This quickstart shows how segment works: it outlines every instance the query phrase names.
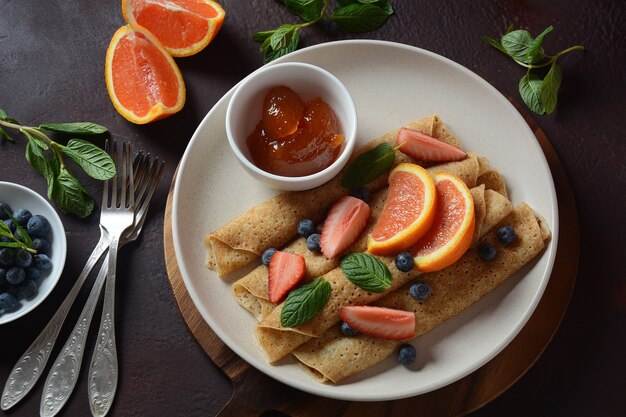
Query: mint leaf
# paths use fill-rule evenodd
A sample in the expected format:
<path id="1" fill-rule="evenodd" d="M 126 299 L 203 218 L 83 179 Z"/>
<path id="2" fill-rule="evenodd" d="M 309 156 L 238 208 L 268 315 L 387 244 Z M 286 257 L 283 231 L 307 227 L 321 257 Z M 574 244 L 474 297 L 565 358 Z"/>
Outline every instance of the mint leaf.
<path id="1" fill-rule="evenodd" d="M 555 61 L 546 75 L 541 85 L 540 94 L 541 102 L 547 114 L 552 114 L 556 107 L 557 103 L 558 90 L 559 90 L 562 80 L 562 72 L 556 61 Z"/>
<path id="2" fill-rule="evenodd" d="M 15 141 L 0 127 L 0 139 L 7 140 L 13 142 Z"/>
<path id="3" fill-rule="evenodd" d="M 12 236 L 12 233 L 9 227 L 4 221 L 0 221 L 0 236 Z"/>
<path id="4" fill-rule="evenodd" d="M 102 180 L 106 180 L 112 178 L 116 172 L 116 168 L 115 164 L 109 155 L 103 150 L 97 146 L 87 141 L 79 139 L 71 139 L 66 146 L 60 148 L 62 152 L 78 165 L 90 176 L 95 179 Z"/>
<path id="5" fill-rule="evenodd" d="M 542 105 L 541 96 L 542 80 L 534 74 L 528 73 L 520 80 L 519 87 L 520 95 L 528 107 L 534 112 L 540 115 L 547 113 L 543 104 Z"/>
<path id="6" fill-rule="evenodd" d="M 50 161 L 43 150 L 33 142 L 29 141 L 26 145 L 26 158 L 30 165 L 48 181 L 48 183 L 54 179 L 54 174 L 50 165 Z"/>
<path id="7" fill-rule="evenodd" d="M 381 293 L 389 289 L 392 283 L 392 276 L 386 265 L 373 255 L 365 253 L 356 253 L 345 256 L 340 264 L 340 268 L 348 279 L 353 283 L 364 290 L 376 293 Z"/>
<path id="8" fill-rule="evenodd" d="M 8 117 L 6 112 L 1 108 L 0 109 L 0 120 L 3 120 L 7 118 Z"/>
<path id="9" fill-rule="evenodd" d="M 389 144 L 385 142 L 366 152 L 360 155 L 353 161 L 349 165 L 343 175 L 341 182 L 342 186 L 349 188 L 359 187 L 367 184 L 375 180 L 386 171 L 390 169 L 395 160 L 395 151 Z"/>
<path id="10" fill-rule="evenodd" d="M 527 56 L 527 61 L 530 63 L 535 63 L 540 61 L 546 57 L 541 47 L 544 37 L 553 30 L 553 26 L 548 26 L 530 45 L 526 54 Z"/>
<path id="11" fill-rule="evenodd" d="M 54 132 L 61 133 L 83 135 L 92 135 L 101 134 L 107 132 L 107 128 L 103 126 L 90 122 L 72 122 L 68 123 L 53 123 L 43 124 L 39 125 L 39 128 Z"/>
<path id="12" fill-rule="evenodd" d="M 299 37 L 298 32 L 294 30 L 290 36 L 289 42 L 286 46 L 276 50 L 272 50 L 266 53 L 264 60 L 264 63 L 272 62 L 271 61 L 287 54 L 294 51 L 297 47 L 299 42 Z"/>
<path id="13" fill-rule="evenodd" d="M 21 248 L 24 246 L 18 242 L 0 242 L 0 247 L 17 248 Z"/>
<path id="14" fill-rule="evenodd" d="M 507 50 L 501 45 L 500 41 L 494 39 L 487 36 L 483 36 L 482 38 L 485 43 L 492 46 L 505 54 L 509 55 L 508 54 Z"/>
<path id="15" fill-rule="evenodd" d="M 19 130 L 28 138 L 29 142 L 33 143 L 37 146 L 43 150 L 48 150 L 49 146 L 41 139 L 27 130 L 26 128 L 20 128 Z"/>
<path id="16" fill-rule="evenodd" d="M 65 213 L 72 213 L 81 218 L 85 218 L 93 211 L 94 203 L 90 196 L 72 173 L 68 171 L 65 167 L 61 166 L 58 176 L 54 180 L 51 192 L 53 200 L 58 204 L 60 210 Z"/>
<path id="17" fill-rule="evenodd" d="M 368 32 L 376 29 L 383 25 L 387 20 L 389 15 L 385 10 L 372 4 L 353 3 L 346 6 L 340 7 L 334 10 L 331 19 L 339 25 L 344 30 L 351 33 L 357 33 Z"/>
<path id="18" fill-rule="evenodd" d="M 527 55 L 534 40 L 528 31 L 524 30 L 515 30 L 502 36 L 501 41 L 501 45 L 509 56 L 518 61 L 529 64 Z"/>
<path id="19" fill-rule="evenodd" d="M 331 286 L 322 276 L 308 284 L 296 289 L 292 290 L 287 297 L 281 311 L 281 325 L 284 327 L 295 327 L 303 324 L 315 316 L 326 304 L 331 292 Z"/>
<path id="20" fill-rule="evenodd" d="M 282 0 L 287 7 L 288 11 L 300 17 L 305 21 L 310 22 L 318 20 L 321 16 L 324 9 L 324 0 Z"/>
<path id="21" fill-rule="evenodd" d="M 7 213 L 10 219 L 13 223 L 16 229 L 16 230 L 13 234 L 17 239 L 29 248 L 32 248 L 33 243 L 32 239 L 28 233 L 24 230 L 10 213 Z"/>

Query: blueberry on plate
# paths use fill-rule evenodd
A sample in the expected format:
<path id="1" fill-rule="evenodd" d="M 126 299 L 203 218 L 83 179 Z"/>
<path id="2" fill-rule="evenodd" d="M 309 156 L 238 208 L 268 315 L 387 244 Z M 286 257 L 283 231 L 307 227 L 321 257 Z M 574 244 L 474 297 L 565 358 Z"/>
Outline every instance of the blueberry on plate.
<path id="1" fill-rule="evenodd" d="M 21 208 L 22 209 L 19 209 L 13 213 L 13 217 L 17 223 L 21 226 L 26 226 L 29 220 L 32 216 L 32 214 L 29 210 Z"/>
<path id="2" fill-rule="evenodd" d="M 514 228 L 510 226 L 504 226 L 500 228 L 499 228 L 496 234 L 497 237 L 500 242 L 506 246 L 511 244 L 515 241 L 516 237 L 516 233 Z"/>
<path id="3" fill-rule="evenodd" d="M 269 266 L 270 261 L 272 257 L 277 250 L 278 249 L 272 248 L 268 248 L 263 252 L 261 260 L 262 260 L 262 262 L 265 266 Z"/>
<path id="4" fill-rule="evenodd" d="M 415 299 L 419 301 L 425 300 L 430 294 L 430 289 L 427 283 L 421 280 L 417 280 L 410 286 L 409 291 L 410 295 Z"/>
<path id="5" fill-rule="evenodd" d="M 25 269 L 26 277 L 27 280 L 32 280 L 36 281 L 40 279 L 41 275 L 41 271 L 33 266 L 31 266 Z"/>
<path id="6" fill-rule="evenodd" d="M 343 321 L 340 327 L 341 333 L 345 336 L 349 337 L 353 337 L 359 334 L 358 330 L 355 329 L 351 327 L 348 323 L 344 322 Z"/>
<path id="7" fill-rule="evenodd" d="M 0 267 L 9 267 L 13 266 L 15 261 L 14 250 L 10 248 L 0 248 Z"/>
<path id="8" fill-rule="evenodd" d="M 352 196 L 358 198 L 362 200 L 366 203 L 369 203 L 371 196 L 370 190 L 364 187 L 359 187 L 352 190 L 351 193 Z"/>
<path id="9" fill-rule="evenodd" d="M 307 238 L 316 231 L 316 226 L 314 222 L 312 220 L 308 219 L 302 219 L 299 223 L 297 227 L 298 234 L 303 237 Z"/>
<path id="10" fill-rule="evenodd" d="M 402 344 L 399 348 L 397 352 L 397 359 L 400 364 L 406 365 L 410 365 L 415 361 L 416 357 L 416 351 L 415 347 L 409 344 Z"/>
<path id="11" fill-rule="evenodd" d="M 12 233 L 13 233 L 16 231 L 16 227 L 15 225 L 11 219 L 7 219 L 2 221 L 5 223 Z"/>
<path id="12" fill-rule="evenodd" d="M 16 298 L 11 294 L 7 292 L 0 294 L 0 311 L 11 312 L 15 310 L 19 307 L 19 304 Z"/>
<path id="13" fill-rule="evenodd" d="M 478 253 L 478 255 L 481 259 L 485 261 L 489 261 L 493 260 L 496 256 L 497 252 L 495 247 L 489 243 L 485 242 L 484 242 L 479 245 L 477 249 Z"/>
<path id="14" fill-rule="evenodd" d="M 13 267 L 6 272 L 6 276 L 5 278 L 8 283 L 12 285 L 17 285 L 24 281 L 25 277 L 26 279 L 26 274 L 24 269 L 16 266 L 17 267 Z"/>
<path id="15" fill-rule="evenodd" d="M 46 271 L 51 269 L 52 267 L 52 263 L 50 259 L 47 255 L 43 254 L 36 254 L 33 258 L 33 266 L 41 271 Z"/>
<path id="16" fill-rule="evenodd" d="M 321 242 L 321 235 L 317 233 L 312 233 L 307 239 L 306 243 L 307 247 L 311 252 L 320 253 L 321 251 L 320 240 Z"/>
<path id="17" fill-rule="evenodd" d="M 28 220 L 27 227 L 28 234 L 33 238 L 40 238 L 46 236 L 46 235 L 50 229 L 50 224 L 46 217 L 39 215 L 34 215 Z"/>
<path id="18" fill-rule="evenodd" d="M 414 257 L 408 252 L 402 252 L 396 256 L 395 261 L 396 268 L 402 272 L 408 272 L 412 270 L 414 266 Z"/>
<path id="19" fill-rule="evenodd" d="M 26 280 L 17 286 L 17 294 L 19 298 L 24 299 L 30 299 L 37 295 L 38 291 L 38 286 L 36 282 L 32 280 Z"/>
<path id="20" fill-rule="evenodd" d="M 33 258 L 31 253 L 24 249 L 19 249 L 15 251 L 15 265 L 22 268 L 26 268 L 30 266 L 33 262 Z"/>
<path id="21" fill-rule="evenodd" d="M 6 275 L 6 271 L 4 268 L 0 268 L 0 289 L 2 288 L 6 281 L 5 280 Z"/>
<path id="22" fill-rule="evenodd" d="M 13 211 L 10 206 L 6 203 L 2 202 L 0 202 L 0 220 L 5 220 L 10 218 L 9 214 L 13 212 Z"/>
<path id="23" fill-rule="evenodd" d="M 49 241 L 43 238 L 34 238 L 33 241 L 32 247 L 38 252 L 36 253 L 40 253 L 48 255 L 50 250 L 51 246 Z"/>

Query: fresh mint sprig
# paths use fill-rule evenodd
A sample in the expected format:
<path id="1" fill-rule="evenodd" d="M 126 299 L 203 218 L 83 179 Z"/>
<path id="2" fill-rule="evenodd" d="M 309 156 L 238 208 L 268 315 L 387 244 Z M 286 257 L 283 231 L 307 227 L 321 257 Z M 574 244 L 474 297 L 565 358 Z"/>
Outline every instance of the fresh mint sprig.
<path id="1" fill-rule="evenodd" d="M 107 132 L 106 127 L 90 122 L 54 123 L 42 124 L 36 127 L 22 125 L 10 117 L 0 108 L 0 138 L 15 142 L 8 134 L 5 129 L 14 129 L 19 131 L 27 138 L 26 149 L 26 158 L 30 165 L 47 180 L 48 188 L 48 198 L 54 201 L 63 213 L 71 213 L 83 218 L 87 216 L 93 211 L 94 201 L 83 186 L 70 170 L 66 163 L 65 157 L 69 158 L 89 176 L 98 180 L 106 180 L 112 178 L 116 172 L 115 164 L 109 155 L 96 145 L 83 139 L 76 138 L 70 139 L 65 146 L 51 139 L 44 131 L 82 136 L 87 136 L 101 134 Z"/>
<path id="2" fill-rule="evenodd" d="M 542 46 L 543 41 L 546 35 L 553 31 L 553 27 L 549 26 L 539 35 L 535 39 L 527 30 L 515 30 L 511 25 L 505 34 L 498 40 L 484 36 L 482 40 L 512 58 L 515 62 L 528 69 L 526 73 L 519 82 L 519 91 L 523 100 L 532 111 L 540 115 L 552 113 L 556 109 L 558 93 L 562 79 L 562 72 L 560 67 L 556 62 L 559 57 L 575 50 L 584 50 L 584 46 L 576 45 L 563 50 L 554 55 L 546 54 Z M 535 70 L 541 69 L 551 67 L 542 80 Z"/>
<path id="3" fill-rule="evenodd" d="M 288 11 L 304 20 L 301 24 L 292 24 L 286 23 L 281 25 L 276 29 L 255 33 L 252 38 L 256 41 L 261 42 L 260 50 L 264 55 L 264 62 L 266 63 L 296 50 L 300 41 L 299 31 L 318 22 L 325 17 L 334 22 L 345 31 L 351 33 L 369 32 L 382 26 L 393 13 L 393 8 L 389 0 L 338 0 L 339 6 L 328 12 L 329 0 L 282 0 Z"/>
<path id="4" fill-rule="evenodd" d="M 362 289 L 376 293 L 382 293 L 389 289 L 392 283 L 392 277 L 390 272 L 385 264 L 373 255 L 366 253 L 354 253 L 348 255 L 341 260 L 340 267 L 347 279 Z"/>
<path id="5" fill-rule="evenodd" d="M 33 243 L 32 239 L 24 229 L 19 225 L 10 212 L 6 211 L 6 212 L 16 229 L 15 233 L 13 233 L 8 225 L 4 222 L 0 222 L 0 236 L 9 239 L 8 241 L 0 241 L 0 247 L 21 248 L 33 253 L 38 253 L 33 247 Z"/>

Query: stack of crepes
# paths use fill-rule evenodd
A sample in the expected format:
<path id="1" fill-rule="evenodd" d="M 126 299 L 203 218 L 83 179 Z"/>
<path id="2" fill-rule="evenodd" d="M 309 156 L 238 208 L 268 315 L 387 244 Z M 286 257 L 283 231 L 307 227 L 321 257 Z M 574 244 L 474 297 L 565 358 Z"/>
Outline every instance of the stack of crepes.
<path id="1" fill-rule="evenodd" d="M 347 279 L 339 267 L 339 259 L 329 259 L 309 251 L 303 238 L 294 238 L 297 223 L 303 218 L 322 220 L 328 207 L 337 199 L 350 191 L 340 186 L 340 175 L 329 183 L 310 191 L 282 193 L 243 214 L 205 239 L 208 252 L 208 265 L 221 276 L 240 268 L 257 259 L 266 247 L 277 247 L 284 251 L 303 255 L 306 261 L 306 280 L 322 276 L 331 284 L 332 293 L 325 307 L 307 323 L 293 328 L 282 327 L 280 323 L 282 304 L 276 305 L 268 300 L 268 268 L 261 265 L 233 284 L 232 291 L 237 302 L 253 314 L 259 322 L 255 330 L 259 345 L 273 364 L 291 353 L 313 376 L 324 382 L 336 382 L 380 362 L 394 352 L 400 342 L 366 336 L 344 337 L 339 330 L 341 306 L 372 304 L 416 312 L 416 338 L 464 310 L 493 289 L 540 253 L 551 232 L 529 206 L 523 203 L 514 208 L 508 199 L 503 178 L 485 159 L 470 152 L 465 160 L 428 167 L 431 172 L 450 172 L 460 177 L 470 188 L 474 199 L 476 223 L 472 248 L 456 263 L 440 271 L 424 274 L 414 270 L 407 273 L 396 270 L 393 257 L 379 257 L 392 274 L 392 285 L 386 292 L 377 294 L 363 290 Z M 365 252 L 368 233 L 375 225 L 385 203 L 387 195 L 386 174 L 367 186 L 373 192 L 370 204 L 372 214 L 366 230 L 347 252 Z M 479 259 L 475 247 L 480 240 L 495 243 L 495 230 L 499 224 L 513 226 L 517 234 L 515 244 L 499 248 L 496 260 L 488 262 Z M 429 116 L 407 126 L 459 147 L 459 143 L 437 116 Z M 428 283 L 432 294 L 424 301 L 417 301 L 409 295 L 408 287 L 418 277 Z M 358 150 L 357 155 L 385 141 L 394 145 L 397 133 L 395 129 Z M 419 164 L 397 150 L 395 164 L 408 161 Z"/>

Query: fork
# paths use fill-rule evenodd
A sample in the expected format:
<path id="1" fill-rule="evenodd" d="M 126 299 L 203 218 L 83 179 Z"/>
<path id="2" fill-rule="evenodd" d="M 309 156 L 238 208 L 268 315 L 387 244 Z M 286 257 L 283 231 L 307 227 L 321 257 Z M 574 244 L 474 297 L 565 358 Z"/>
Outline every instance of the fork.
<path id="1" fill-rule="evenodd" d="M 104 185 L 101 219 L 101 224 L 109 235 L 110 239 L 108 258 L 108 267 L 102 315 L 96 344 L 88 374 L 88 390 L 92 415 L 103 416 L 109 411 L 115 394 L 117 386 L 118 364 L 115 337 L 115 322 L 114 318 L 115 300 L 116 265 L 119 246 L 122 235 L 134 222 L 134 185 L 132 163 L 130 155 L 130 144 L 124 143 L 122 147 L 122 154 L 117 173 L 111 180 L 107 180 Z M 117 144 L 114 142 L 112 146 L 113 159 L 118 160 Z M 119 176 L 121 165 L 121 185 L 118 190 Z M 112 190 L 109 196 L 109 186 Z"/>
<path id="2" fill-rule="evenodd" d="M 85 349 L 84 349 L 89 329 L 108 271 L 108 256 L 106 257 L 95 281 L 85 305 L 77 322 L 56 360 L 52 366 L 44 385 L 39 414 L 43 417 L 51 417 L 56 415 L 63 407 L 68 400 L 76 384 L 79 374 Z M 164 163 L 159 163 L 158 158 L 151 160 L 150 155 L 144 157 L 140 155 L 136 160 L 134 169 L 136 210 L 134 225 L 123 234 L 120 247 L 137 239 L 143 227 L 151 199 L 163 173 Z"/>

